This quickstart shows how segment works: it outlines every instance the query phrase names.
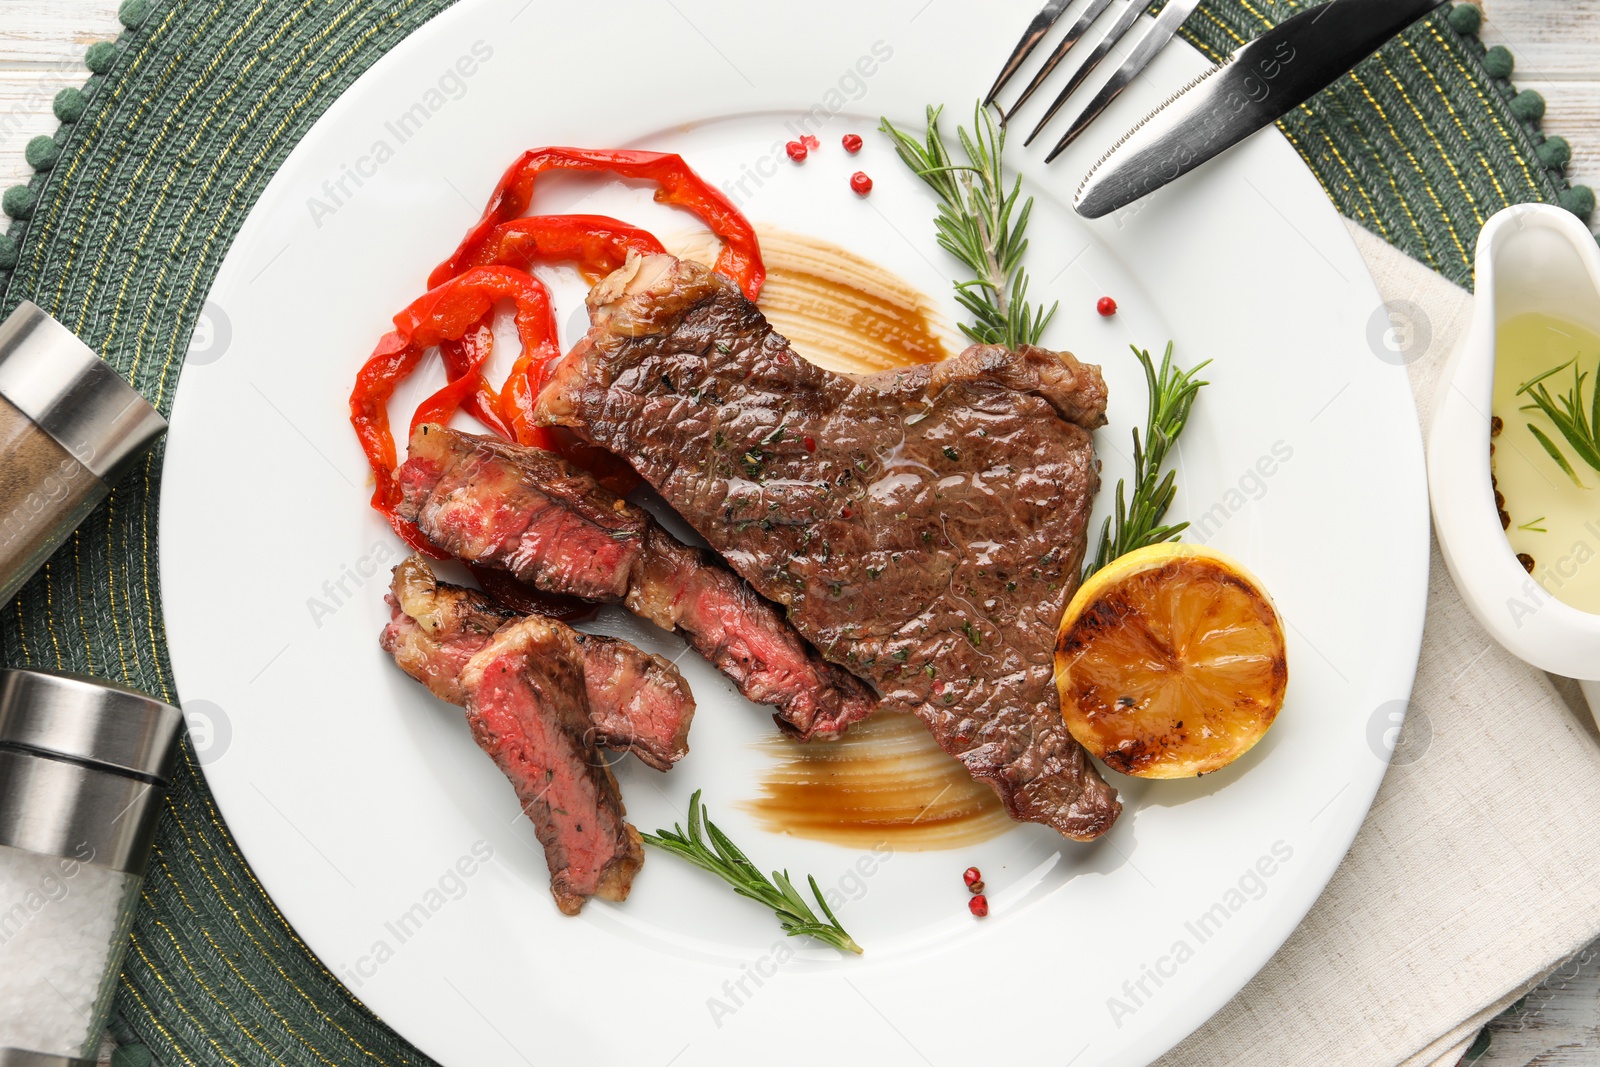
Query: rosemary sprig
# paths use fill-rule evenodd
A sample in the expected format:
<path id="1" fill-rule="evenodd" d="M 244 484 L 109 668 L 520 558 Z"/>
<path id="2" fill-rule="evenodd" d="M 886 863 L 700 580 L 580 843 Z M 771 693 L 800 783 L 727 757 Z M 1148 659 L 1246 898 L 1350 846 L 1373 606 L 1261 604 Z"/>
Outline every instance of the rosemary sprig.
<path id="1" fill-rule="evenodd" d="M 814 877 L 807 878 L 816 901 L 828 921 L 824 924 L 792 885 L 787 872 L 773 872 L 770 879 L 763 875 L 740 849 L 703 813 L 700 790 L 695 790 L 690 801 L 688 834 L 676 823 L 673 829 L 641 834 L 644 842 L 675 854 L 724 880 L 740 895 L 764 904 L 775 912 L 781 926 L 789 936 L 807 935 L 844 951 L 860 954 L 864 951 L 842 927 L 827 905 Z"/>
<path id="2" fill-rule="evenodd" d="M 957 301 L 973 315 L 973 323 L 960 328 L 973 341 L 1012 347 L 1037 344 L 1059 304 L 1035 310 L 1027 301 L 1028 278 L 1022 264 L 1028 246 L 1025 231 L 1034 200 L 1021 200 L 1021 177 L 1007 185 L 1002 163 L 1006 131 L 980 103 L 974 108 L 974 136 L 960 126 L 956 133 L 968 163 L 955 164 L 938 127 L 941 108 L 927 107 L 927 129 L 921 142 L 882 118 L 880 129 L 892 139 L 900 159 L 936 193 L 940 202 L 935 222 L 938 244 L 970 269 L 976 277 L 955 285 Z M 1118 481 L 1114 516 L 1105 522 L 1095 557 L 1085 567 L 1084 578 L 1115 558 L 1140 547 L 1177 539 L 1188 523 L 1162 524 L 1177 490 L 1173 471 L 1162 472 L 1168 453 L 1184 427 L 1199 389 L 1208 383 L 1193 379 L 1206 363 L 1184 371 L 1174 366 L 1170 342 L 1158 372 L 1148 352 L 1133 348 L 1146 373 L 1150 409 L 1143 438 L 1134 430 L 1135 474 L 1131 500 L 1125 482 Z M 1600 419 L 1600 399 L 1597 395 L 1597 423 Z"/>
<path id="3" fill-rule="evenodd" d="M 1592 469 L 1600 470 L 1600 387 L 1595 390 L 1590 405 L 1584 402 L 1584 386 L 1587 373 L 1579 370 L 1574 359 L 1560 365 L 1522 384 L 1517 391 L 1517 396 L 1528 395 L 1534 402 L 1521 410 L 1538 410 L 1551 420 L 1577 456 Z M 1529 422 L 1528 429 L 1544 449 L 1577 486 L 1584 487 L 1575 470 L 1557 445 L 1539 428 Z M 1554 399 L 1543 382 L 1568 367 L 1573 367 L 1574 381 L 1572 390 Z"/>
<path id="4" fill-rule="evenodd" d="M 927 107 L 927 129 L 922 142 L 897 128 L 884 117 L 879 128 L 893 140 L 899 158 L 939 196 L 936 223 L 938 244 L 972 271 L 974 278 L 955 283 L 957 301 L 974 317 L 972 325 L 961 324 L 962 331 L 973 341 L 1015 347 L 1037 343 L 1057 307 L 1034 310 L 1027 301 L 1028 278 L 1021 264 L 1029 243 L 1024 235 L 1034 199 L 1021 200 L 1021 176 L 1007 187 L 1002 162 L 1006 134 L 981 104 L 974 109 L 974 135 L 958 125 L 957 136 L 968 163 L 954 163 L 938 127 L 941 108 Z"/>
<path id="5" fill-rule="evenodd" d="M 1161 472 L 1169 451 L 1184 428 L 1198 392 L 1209 382 L 1195 380 L 1195 375 L 1209 364 L 1209 360 L 1183 371 L 1173 363 L 1173 343 L 1169 343 L 1158 371 L 1148 351 L 1132 347 L 1145 372 L 1149 402 L 1144 440 L 1136 427 L 1133 431 L 1135 471 L 1131 500 L 1127 497 L 1126 483 L 1120 479 L 1116 491 L 1114 516 L 1108 517 L 1102 529 L 1097 551 L 1084 570 L 1084 579 L 1116 558 L 1138 548 L 1178 539 L 1188 522 L 1164 525 L 1163 520 L 1176 492 L 1174 471 Z"/>

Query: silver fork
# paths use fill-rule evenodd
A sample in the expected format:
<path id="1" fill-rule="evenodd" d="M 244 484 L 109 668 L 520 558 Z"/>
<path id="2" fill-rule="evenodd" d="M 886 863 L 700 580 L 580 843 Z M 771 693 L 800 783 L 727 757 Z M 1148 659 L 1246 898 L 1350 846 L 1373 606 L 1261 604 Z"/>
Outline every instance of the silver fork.
<path id="1" fill-rule="evenodd" d="M 1173 37 L 1180 26 L 1198 6 L 1199 0 L 1168 0 L 1153 24 L 1143 34 L 1120 67 L 1081 111 L 1046 157 L 1051 162 L 1095 120 Z M 1025 141 L 1030 145 L 1068 101 L 1073 94 L 1129 32 L 1154 0 L 1124 0 L 1107 32 L 1078 66 Z M 1090 0 L 1011 107 L 1002 109 L 1002 123 L 1009 122 L 1059 66 L 1096 20 L 1110 8 L 1113 0 Z M 1049 0 L 1028 26 L 987 95 L 984 103 L 992 104 L 1071 5 L 1073 0 Z"/>

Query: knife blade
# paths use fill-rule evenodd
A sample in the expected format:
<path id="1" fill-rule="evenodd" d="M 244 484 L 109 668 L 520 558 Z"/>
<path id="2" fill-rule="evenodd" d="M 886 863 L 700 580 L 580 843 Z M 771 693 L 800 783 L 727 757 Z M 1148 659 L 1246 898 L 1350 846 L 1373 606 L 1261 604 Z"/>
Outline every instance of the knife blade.
<path id="1" fill-rule="evenodd" d="M 1123 91 L 1130 82 L 1142 72 L 1155 56 L 1172 38 L 1182 24 L 1198 6 L 1199 0 L 1168 0 L 1151 28 L 1139 42 L 1126 60 L 1094 97 L 1047 156 L 1046 163 L 1052 161 L 1082 133 Z"/>
<path id="2" fill-rule="evenodd" d="M 1105 35 L 1071 77 L 1065 87 L 1052 103 L 1044 116 L 1024 141 L 1025 146 L 1032 142 L 1082 83 L 1098 66 L 1105 57 L 1121 40 L 1141 15 L 1156 0 L 1129 0 Z"/>
<path id="3" fill-rule="evenodd" d="M 1273 122 L 1336 80 L 1406 27 L 1442 4 L 1445 0 L 1332 0 L 1297 14 L 1235 52 L 1228 59 L 1181 89 L 1128 132 L 1095 164 L 1078 189 L 1073 206 L 1082 217 L 1100 219 L 1189 172 Z"/>
<path id="4" fill-rule="evenodd" d="M 1111 0 L 1092 0 L 1075 21 L 1015 102 L 1002 115 L 1002 123 L 1008 121 L 1021 107 L 1025 105 L 1034 93 L 1053 72 L 1071 49 L 1084 35 L 1096 19 L 1110 6 Z"/>

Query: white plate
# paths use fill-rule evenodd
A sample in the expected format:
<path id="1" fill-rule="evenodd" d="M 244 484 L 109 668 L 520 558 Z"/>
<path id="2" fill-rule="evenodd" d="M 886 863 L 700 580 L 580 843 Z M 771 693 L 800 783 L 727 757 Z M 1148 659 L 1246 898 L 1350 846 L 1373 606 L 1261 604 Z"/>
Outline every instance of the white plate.
<path id="1" fill-rule="evenodd" d="M 445 1064 L 821 1062 L 973 1064 L 993 1057 L 1083 1065 L 1148 1061 L 1187 1034 L 1242 987 L 1303 917 L 1348 847 L 1386 768 L 1385 741 L 1410 690 L 1424 613 L 1427 531 L 1419 433 L 1404 374 L 1369 337 L 1381 304 L 1334 210 L 1284 140 L 1271 132 L 1121 217 L 1086 226 L 1065 205 L 1092 152 L 1203 63 L 1185 47 L 1170 48 L 1074 153 L 1046 172 L 1037 151 L 1013 155 L 1039 201 L 1032 230 L 1035 294 L 1064 301 L 1047 341 L 1105 365 L 1112 388 L 1111 427 L 1097 435 L 1110 487 L 1128 468 L 1129 429 L 1143 418 L 1144 387 L 1126 345 L 1177 342 L 1181 361 L 1216 360 L 1182 449 L 1179 515 L 1207 517 L 1206 541 L 1243 558 L 1269 585 L 1290 625 L 1291 691 L 1277 726 L 1241 764 L 1201 781 L 1149 785 L 1116 778 L 1128 810 L 1105 840 L 1083 846 L 1027 825 L 971 850 L 874 856 L 763 832 L 735 806 L 752 794 L 770 721 L 691 655 L 682 663 L 701 704 L 690 758 L 666 776 L 626 763 L 621 772 L 631 820 L 646 830 L 673 823 L 695 787 L 759 863 L 813 873 L 845 898 L 839 915 L 868 951 L 860 960 L 782 938 L 770 915 L 670 857 L 652 852 L 625 906 L 592 903 L 574 920 L 554 911 L 541 853 L 503 778 L 473 745 L 461 717 L 393 668 L 376 646 L 386 574 L 399 545 L 367 505 L 368 479 L 344 406 L 357 365 L 477 214 L 503 167 L 523 148 L 545 143 L 672 148 L 717 183 L 745 181 L 740 198 L 752 218 L 833 239 L 887 265 L 955 309 L 931 228 L 931 201 L 872 130 L 880 112 L 917 126 L 924 103 L 946 101 L 960 120 L 1037 0 L 972 8 L 914 0 L 878 5 L 829 0 L 784 9 L 727 0 L 560 7 L 483 0 L 453 7 L 394 49 L 330 109 L 272 179 L 222 266 L 175 403 L 162 495 L 161 576 L 172 659 L 224 816 L 264 885 L 311 948 L 380 1016 Z M 664 230 L 685 224 L 637 190 L 549 180 L 537 210 L 583 206 Z M 782 156 L 787 124 L 811 111 L 823 145 L 802 168 Z M 993 914 L 972 921 L 958 873 L 972 862 L 985 870 Z M 672 642 L 613 617 L 607 625 L 669 651 Z M 846 188 L 858 167 L 878 183 L 865 201 Z M 565 321 L 582 290 L 569 279 L 558 293 Z M 837 144 L 853 130 L 869 147 L 852 159 Z M 1093 313 L 1103 292 L 1122 304 L 1113 320 Z"/>

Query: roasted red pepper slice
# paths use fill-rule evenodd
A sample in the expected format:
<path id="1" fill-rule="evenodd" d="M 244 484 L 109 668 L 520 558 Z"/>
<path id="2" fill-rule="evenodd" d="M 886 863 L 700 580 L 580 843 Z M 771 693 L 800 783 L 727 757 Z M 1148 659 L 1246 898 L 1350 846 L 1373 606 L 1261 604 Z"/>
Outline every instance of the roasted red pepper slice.
<path id="1" fill-rule="evenodd" d="M 574 261 L 591 283 L 623 265 L 629 252 L 660 253 L 665 249 L 651 233 L 605 216 L 566 215 L 517 218 L 496 226 L 470 251 L 468 267 L 489 264 L 527 269 L 539 261 Z M 550 358 L 524 350 L 496 399 L 492 409 L 500 428 L 486 419 L 479 419 L 506 437 L 527 445 L 546 442 L 571 460 L 591 470 L 603 484 L 623 496 L 639 483 L 631 468 L 598 449 L 583 445 L 568 435 L 551 435 L 533 425 L 533 408 L 547 378 Z M 470 412 L 477 414 L 467 402 L 462 403 Z M 452 368 L 452 384 L 458 372 Z"/>
<path id="2" fill-rule="evenodd" d="M 468 251 L 463 269 L 481 265 L 498 264 L 526 269 L 537 261 L 574 261 L 591 283 L 623 265 L 630 250 L 646 254 L 665 252 L 661 243 L 649 232 L 608 217 L 591 215 L 561 215 L 518 218 L 494 226 L 483 240 Z"/>
<path id="3" fill-rule="evenodd" d="M 555 322 L 547 288 L 533 276 L 511 267 L 476 267 L 423 295 L 394 318 L 395 329 L 384 336 L 360 372 L 350 399 L 351 420 L 377 481 L 371 504 L 388 518 L 396 533 L 417 549 L 432 551 L 411 526 L 395 516 L 400 491 L 393 476 L 397 466 L 396 445 L 388 422 L 387 405 L 397 385 L 414 370 L 427 347 L 472 338 L 461 352 L 463 374 L 452 373 L 452 382 L 422 406 L 430 411 L 447 415 L 476 392 L 479 370 L 491 346 L 482 325 L 499 300 L 511 300 L 515 306 L 515 323 L 523 347 L 506 393 L 519 381 L 541 382 L 545 365 L 559 354 Z M 526 418 L 504 418 L 504 426 L 522 443 L 550 447 L 545 432 Z M 505 415 L 506 397 L 500 397 L 501 415 Z"/>
<path id="4" fill-rule="evenodd" d="M 471 251 L 465 268 L 494 265 L 526 269 L 541 261 L 574 261 L 592 282 L 623 265 L 629 252 L 656 253 L 665 251 L 659 241 L 648 232 L 604 216 L 566 215 L 518 218 L 494 227 Z M 486 413 L 468 408 L 492 429 L 524 444 L 537 444 L 546 438 L 533 424 L 533 406 L 545 379 L 547 366 L 553 356 L 542 350 L 524 350 L 497 396 L 485 386 L 469 395 L 482 406 L 489 395 L 494 398 Z M 452 385 L 439 395 L 440 403 L 468 404 L 466 385 L 457 386 L 457 375 L 466 371 L 451 367 Z M 486 331 L 491 320 L 486 316 L 479 327 Z M 464 365 L 465 357 L 456 353 L 456 360 Z M 446 350 L 447 364 L 453 353 Z"/>
<path id="5" fill-rule="evenodd" d="M 657 184 L 656 201 L 685 208 L 700 217 L 725 244 L 714 269 L 735 281 L 752 301 L 759 296 L 765 275 L 755 231 L 730 200 L 699 176 L 675 153 L 548 147 L 525 152 L 504 174 L 478 223 L 469 232 L 454 254 L 430 274 L 429 285 L 436 285 L 485 260 L 482 248 L 492 241 L 495 228 L 523 215 L 530 204 L 537 175 L 554 170 L 616 174 L 622 178 L 648 180 Z"/>
<path id="6" fill-rule="evenodd" d="M 623 265 L 629 252 L 658 253 L 665 250 L 650 233 L 601 215 L 525 216 L 538 174 L 553 170 L 606 173 L 657 184 L 656 201 L 693 211 L 724 243 L 715 268 L 738 283 L 751 300 L 758 298 L 765 275 L 755 231 L 728 199 L 693 172 L 678 154 L 548 147 L 524 153 L 504 174 L 484 213 L 451 258 L 431 272 L 430 291 L 395 317 L 395 329 L 384 337 L 361 370 L 350 399 L 351 419 L 377 480 L 372 503 L 412 547 L 435 554 L 410 525 L 397 520 L 396 448 L 386 410 L 398 383 L 414 371 L 428 347 L 439 346 L 449 383 L 421 404 L 411 423 L 444 422 L 462 408 L 493 432 L 520 443 L 575 453 L 609 486 L 622 493 L 637 480 L 630 468 L 606 454 L 557 438 L 533 422 L 534 403 L 560 350 L 548 289 L 526 269 L 538 261 L 573 261 L 591 282 Z M 514 301 L 521 351 L 504 386 L 497 393 L 482 372 L 493 350 L 493 307 L 500 300 Z"/>
<path id="7" fill-rule="evenodd" d="M 420 405 L 410 421 L 412 431 L 424 423 L 446 424 L 459 407 L 464 409 L 493 433 L 508 439 L 513 435 L 499 415 L 500 396 L 489 385 L 481 369 L 493 351 L 493 331 L 488 325 L 481 323 L 459 340 L 440 341 L 440 352 L 448 377 L 448 384 Z"/>

